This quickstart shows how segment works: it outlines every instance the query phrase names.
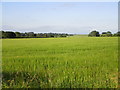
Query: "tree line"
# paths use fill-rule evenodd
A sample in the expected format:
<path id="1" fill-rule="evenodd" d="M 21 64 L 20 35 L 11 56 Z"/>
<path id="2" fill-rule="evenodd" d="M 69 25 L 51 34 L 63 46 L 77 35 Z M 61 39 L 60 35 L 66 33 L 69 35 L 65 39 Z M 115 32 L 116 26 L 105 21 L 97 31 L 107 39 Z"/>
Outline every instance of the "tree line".
<path id="1" fill-rule="evenodd" d="M 109 37 L 116 36 L 120 36 L 120 31 L 117 31 L 119 32 L 112 34 L 110 31 L 104 32 L 103 31 L 101 35 L 98 31 L 94 30 L 96 31 L 92 31 L 87 35 L 90 37 Z"/>
<path id="2" fill-rule="evenodd" d="M 58 37 L 62 37 L 73 36 L 74 34 L 59 33 L 40 33 L 28 32 L 22 33 L 18 32 L 6 31 L 0 31 L 1 36 L 0 34 L 1 37 L 0 38 L 45 38 Z M 116 36 L 120 36 L 120 31 L 117 31 L 119 32 L 112 34 L 110 31 L 104 32 L 103 31 L 101 35 L 98 31 L 94 30 L 95 31 L 91 31 L 88 35 L 90 37 L 109 37 Z"/>
<path id="3" fill-rule="evenodd" d="M 57 37 L 62 37 L 73 36 L 73 34 L 59 33 L 40 33 L 28 32 L 22 33 L 18 32 L 6 31 L 0 31 L 0 32 L 2 36 L 2 38 L 44 38 Z"/>

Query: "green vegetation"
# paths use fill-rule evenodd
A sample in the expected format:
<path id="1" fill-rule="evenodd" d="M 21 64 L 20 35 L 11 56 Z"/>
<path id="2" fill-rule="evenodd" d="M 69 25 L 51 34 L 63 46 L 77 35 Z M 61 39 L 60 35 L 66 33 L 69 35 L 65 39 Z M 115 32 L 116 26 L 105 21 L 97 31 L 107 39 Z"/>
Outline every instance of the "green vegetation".
<path id="1" fill-rule="evenodd" d="M 92 31 L 87 35 L 90 37 L 101 37 L 99 36 L 104 37 L 110 37 L 114 36 L 115 37 L 119 37 L 120 35 L 120 31 L 118 31 L 118 32 L 113 34 L 109 31 L 105 32 L 102 32 L 102 34 L 99 34 L 99 32 L 95 30 L 93 31 Z"/>
<path id="2" fill-rule="evenodd" d="M 40 33 L 28 32 L 22 33 L 18 32 L 6 31 L 0 31 L 0 33 L 2 33 L 2 36 L 1 34 L 0 38 L 2 37 L 3 38 L 49 38 L 53 37 L 57 38 L 58 37 L 62 37 L 73 36 L 73 34 L 59 33 Z"/>
<path id="3" fill-rule="evenodd" d="M 112 35 L 113 34 L 109 31 L 105 32 L 102 32 L 101 36 L 104 37 L 111 37 Z"/>
<path id="4" fill-rule="evenodd" d="M 91 32 L 90 32 L 88 36 L 95 37 L 99 37 L 100 35 L 98 31 L 93 31 Z"/>
<path id="5" fill-rule="evenodd" d="M 40 33 L 28 32 L 22 33 L 18 32 L 6 31 L 0 31 L 0 33 L 2 33 L 2 35 L 0 37 L 1 38 L 51 38 L 55 37 L 53 38 L 64 37 L 73 36 L 77 34 L 73 34 L 61 33 Z M 116 37 L 120 36 L 120 31 L 117 31 L 119 32 L 112 34 L 110 31 L 104 32 L 103 31 L 101 35 L 98 31 L 94 30 L 95 31 L 91 31 L 88 35 L 86 34 L 80 34 L 82 35 L 78 34 L 76 35 L 82 36 L 97 37 L 101 37 L 99 36 L 104 37 L 112 37 L 112 36 Z"/>
<path id="6" fill-rule="evenodd" d="M 75 37 L 59 38 L 43 38 L 13 39 L 3 39 L 2 42 L 3 47 L 2 48 L 2 57 L 3 79 L 2 83 L 3 83 L 2 87 L 5 88 L 58 88 L 71 88 L 69 87 L 76 88 L 115 88 L 117 87 L 118 79 L 118 47 L 118 38 L 116 37 L 85 37 L 73 36 Z"/>

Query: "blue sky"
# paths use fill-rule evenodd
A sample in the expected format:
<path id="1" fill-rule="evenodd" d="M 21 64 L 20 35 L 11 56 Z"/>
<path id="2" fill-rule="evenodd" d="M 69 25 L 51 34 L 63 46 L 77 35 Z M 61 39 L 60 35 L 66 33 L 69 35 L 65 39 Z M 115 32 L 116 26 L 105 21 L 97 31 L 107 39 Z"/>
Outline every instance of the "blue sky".
<path id="1" fill-rule="evenodd" d="M 17 31 L 22 32 L 30 32 L 32 31 L 37 33 L 42 32 L 46 32 L 65 33 L 69 33 L 84 34 L 88 34 L 90 31 L 95 30 L 100 31 L 98 32 L 107 31 L 111 31 L 114 33 L 118 31 L 118 3 L 116 2 L 4 2 L 2 3 L 3 15 L 3 21 L 2 25 L 3 30 Z"/>

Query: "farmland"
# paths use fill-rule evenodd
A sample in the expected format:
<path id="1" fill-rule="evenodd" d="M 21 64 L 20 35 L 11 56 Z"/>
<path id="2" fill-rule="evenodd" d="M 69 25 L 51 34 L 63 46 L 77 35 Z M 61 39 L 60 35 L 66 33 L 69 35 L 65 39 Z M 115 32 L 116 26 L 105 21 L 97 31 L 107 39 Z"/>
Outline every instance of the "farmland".
<path id="1" fill-rule="evenodd" d="M 71 88 L 115 88 L 117 87 L 118 79 L 118 73 L 117 75 L 118 69 L 118 38 L 116 37 L 86 37 L 72 36 L 74 37 L 60 38 L 30 38 L 24 39 L 26 38 L 20 39 L 3 39 L 2 42 L 2 66 L 3 72 L 2 70 L 3 76 L 2 87 L 5 88 Z"/>

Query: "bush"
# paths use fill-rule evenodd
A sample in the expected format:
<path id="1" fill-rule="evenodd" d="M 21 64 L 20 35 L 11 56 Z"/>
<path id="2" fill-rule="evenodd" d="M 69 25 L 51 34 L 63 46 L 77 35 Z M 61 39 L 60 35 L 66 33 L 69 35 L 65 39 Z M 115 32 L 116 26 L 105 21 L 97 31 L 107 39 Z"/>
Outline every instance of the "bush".
<path id="1" fill-rule="evenodd" d="M 100 35 L 98 31 L 93 31 L 91 32 L 90 32 L 88 36 L 95 37 L 99 37 Z"/>

